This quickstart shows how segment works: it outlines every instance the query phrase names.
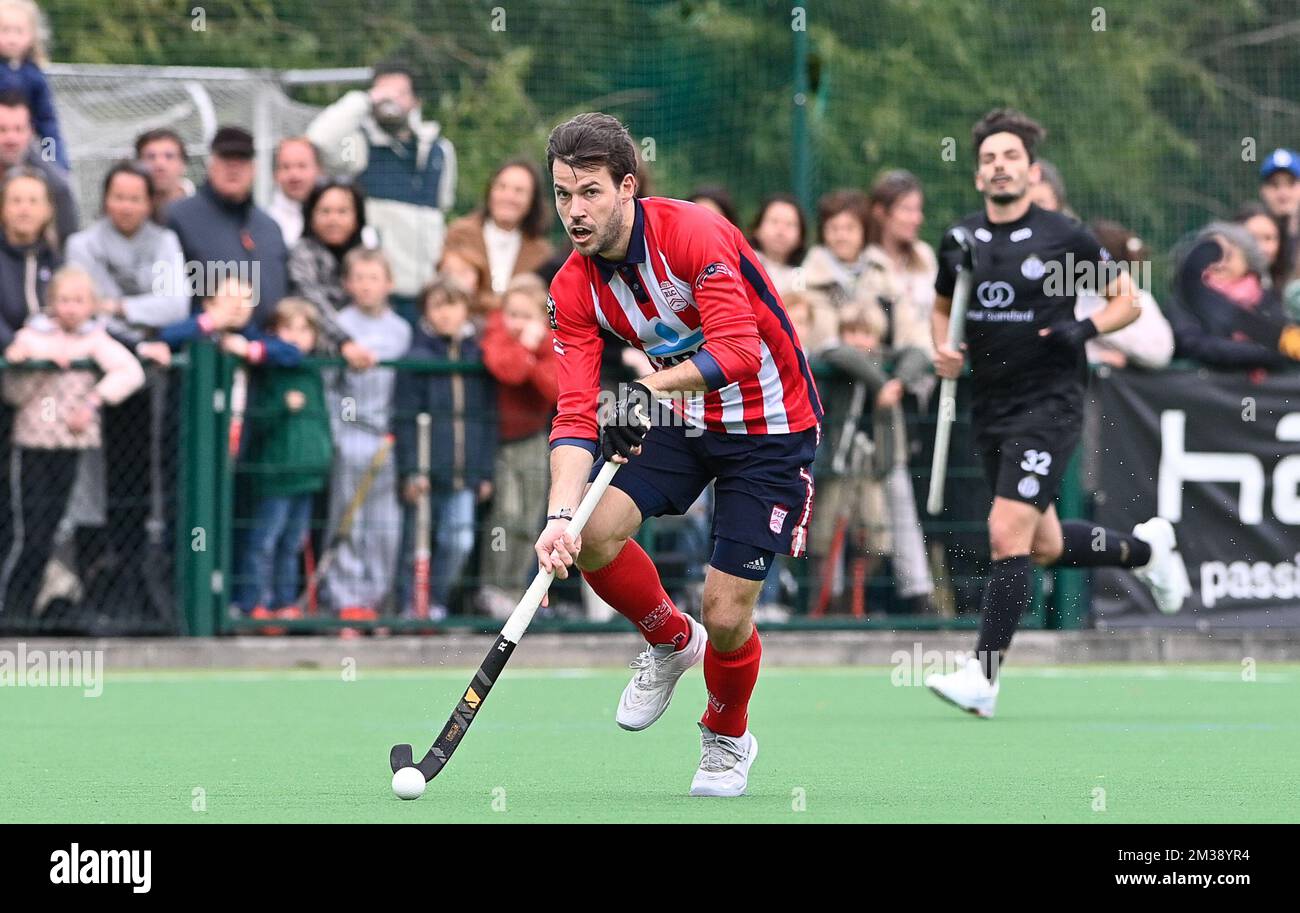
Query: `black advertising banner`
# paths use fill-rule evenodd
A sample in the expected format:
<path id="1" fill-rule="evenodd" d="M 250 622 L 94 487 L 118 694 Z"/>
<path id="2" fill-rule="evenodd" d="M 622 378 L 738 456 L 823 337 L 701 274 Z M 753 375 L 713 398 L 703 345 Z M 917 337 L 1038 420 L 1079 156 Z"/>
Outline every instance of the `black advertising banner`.
<path id="1" fill-rule="evenodd" d="M 1192 593 L 1180 612 L 1167 616 L 1159 613 L 1145 588 L 1128 572 L 1106 569 L 1093 573 L 1093 613 L 1099 626 L 1259 627 L 1300 625 L 1300 373 L 1275 374 L 1255 383 L 1248 375 L 1189 370 L 1151 374 L 1121 371 L 1101 372 L 1092 383 L 1093 412 L 1087 437 L 1090 484 L 1095 490 L 1094 517 L 1101 526 L 1125 530 L 1157 513 L 1173 522 Z"/>

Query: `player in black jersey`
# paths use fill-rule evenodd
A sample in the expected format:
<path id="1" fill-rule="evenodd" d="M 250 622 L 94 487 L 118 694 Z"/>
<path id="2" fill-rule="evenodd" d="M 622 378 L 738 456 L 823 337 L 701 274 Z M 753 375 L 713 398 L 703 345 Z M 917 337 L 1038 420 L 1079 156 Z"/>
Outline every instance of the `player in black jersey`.
<path id="1" fill-rule="evenodd" d="M 1089 338 L 1125 327 L 1139 316 L 1131 280 L 1081 223 L 1031 204 L 1026 191 L 1039 177 L 1034 146 L 1045 136 L 1042 126 L 1015 110 L 999 109 L 988 113 L 972 130 L 977 159 L 975 186 L 984 195 L 984 209 L 960 222 L 976 240 L 975 268 L 961 351 L 948 346 L 949 312 L 961 250 L 948 232 L 941 247 L 932 325 L 936 371 L 942 378 L 960 375 L 966 355 L 970 357 L 974 438 L 994 499 L 989 518 L 992 569 L 983 597 L 977 651 L 952 673 L 928 676 L 926 684 L 939 696 L 979 716 L 992 717 L 998 691 L 997 668 L 1032 597 L 1031 563 L 1069 567 L 1116 566 L 1131 568 L 1150 587 L 1161 611 L 1175 612 L 1187 594 L 1188 584 L 1170 523 L 1155 517 L 1126 534 L 1079 521 L 1060 521 L 1053 504 L 1063 473 L 1080 436 L 1087 371 L 1084 344 Z M 1108 304 L 1084 320 L 1075 319 L 1076 296 L 1099 288 Z"/>

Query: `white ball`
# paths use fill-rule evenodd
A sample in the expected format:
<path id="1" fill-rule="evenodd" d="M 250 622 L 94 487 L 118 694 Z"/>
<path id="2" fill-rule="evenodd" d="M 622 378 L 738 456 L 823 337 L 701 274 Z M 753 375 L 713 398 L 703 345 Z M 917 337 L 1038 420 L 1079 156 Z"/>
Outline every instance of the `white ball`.
<path id="1" fill-rule="evenodd" d="M 416 767 L 404 767 L 395 772 L 392 779 L 392 790 L 400 798 L 404 800 L 411 800 L 419 798 L 425 790 L 426 782 L 422 773 Z"/>

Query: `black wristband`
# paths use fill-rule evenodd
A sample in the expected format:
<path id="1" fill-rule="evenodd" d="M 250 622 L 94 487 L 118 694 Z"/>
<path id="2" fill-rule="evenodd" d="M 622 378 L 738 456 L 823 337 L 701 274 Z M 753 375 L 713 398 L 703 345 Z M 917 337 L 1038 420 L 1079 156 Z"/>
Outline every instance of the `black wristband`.
<path id="1" fill-rule="evenodd" d="M 560 519 L 568 521 L 573 520 L 572 511 L 562 511 L 555 514 L 548 514 L 546 518 L 548 522 L 554 520 Z"/>

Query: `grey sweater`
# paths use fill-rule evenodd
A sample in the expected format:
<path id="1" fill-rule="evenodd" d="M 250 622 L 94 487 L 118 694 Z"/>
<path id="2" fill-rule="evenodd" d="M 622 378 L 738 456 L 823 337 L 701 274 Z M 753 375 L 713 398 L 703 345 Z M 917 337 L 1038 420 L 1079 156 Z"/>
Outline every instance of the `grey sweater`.
<path id="1" fill-rule="evenodd" d="M 124 236 L 107 218 L 101 218 L 86 229 L 71 236 L 67 241 L 66 262 L 80 266 L 90 273 L 100 297 L 122 300 L 125 323 L 136 328 L 159 328 L 182 320 L 189 315 L 189 299 L 184 282 L 183 259 L 179 240 L 173 231 L 148 221 L 131 237 Z"/>

